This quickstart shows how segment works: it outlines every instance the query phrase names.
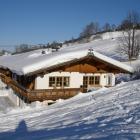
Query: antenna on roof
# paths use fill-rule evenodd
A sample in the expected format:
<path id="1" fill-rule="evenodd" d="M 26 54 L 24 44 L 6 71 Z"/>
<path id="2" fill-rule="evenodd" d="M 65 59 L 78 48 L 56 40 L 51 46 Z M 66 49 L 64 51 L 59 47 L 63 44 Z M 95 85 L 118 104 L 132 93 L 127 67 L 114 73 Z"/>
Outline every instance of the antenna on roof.
<path id="1" fill-rule="evenodd" d="M 42 52 L 42 54 L 46 54 L 45 50 L 42 50 L 41 54 Z"/>
<path id="2" fill-rule="evenodd" d="M 92 52 L 94 52 L 93 48 L 89 48 L 88 51 L 88 55 L 94 55 L 94 53 Z"/>

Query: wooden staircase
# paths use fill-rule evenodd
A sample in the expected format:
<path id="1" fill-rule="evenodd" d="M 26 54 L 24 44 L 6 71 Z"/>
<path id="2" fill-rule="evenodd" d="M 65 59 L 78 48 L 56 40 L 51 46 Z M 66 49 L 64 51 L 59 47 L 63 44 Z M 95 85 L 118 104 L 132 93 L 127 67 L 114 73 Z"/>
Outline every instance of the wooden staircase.
<path id="1" fill-rule="evenodd" d="M 59 89 L 52 89 L 31 90 L 25 88 L 16 82 L 16 81 L 5 75 L 0 73 L 0 79 L 8 86 L 14 90 L 16 95 L 18 96 L 26 102 L 31 103 L 29 102 L 37 101 L 52 100 L 56 101 L 54 100 L 63 99 L 67 99 L 74 96 L 79 92 L 80 92 L 80 88 L 75 88 Z"/>

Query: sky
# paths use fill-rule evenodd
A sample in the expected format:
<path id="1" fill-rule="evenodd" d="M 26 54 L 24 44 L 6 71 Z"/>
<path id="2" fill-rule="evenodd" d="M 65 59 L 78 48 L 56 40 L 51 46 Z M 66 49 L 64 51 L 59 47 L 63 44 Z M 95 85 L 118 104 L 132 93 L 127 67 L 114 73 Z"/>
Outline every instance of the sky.
<path id="1" fill-rule="evenodd" d="M 94 22 L 99 22 L 100 26 L 107 22 L 113 24 L 119 24 L 125 17 L 128 11 L 135 10 L 140 14 L 140 0 L 0 0 L 0 47 L 8 47 L 18 45 L 23 43 L 32 44 L 45 44 L 54 41 L 58 41 L 62 42 L 69 39 L 73 37 L 78 37 L 80 33 L 86 25 L 93 21 Z"/>

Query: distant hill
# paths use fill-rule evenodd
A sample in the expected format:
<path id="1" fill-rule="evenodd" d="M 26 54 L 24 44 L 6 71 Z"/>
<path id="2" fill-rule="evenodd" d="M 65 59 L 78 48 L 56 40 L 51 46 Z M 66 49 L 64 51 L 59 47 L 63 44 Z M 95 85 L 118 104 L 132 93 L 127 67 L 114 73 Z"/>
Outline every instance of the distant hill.
<path id="1" fill-rule="evenodd" d="M 0 45 L 0 50 L 1 50 L 14 51 L 15 45 Z"/>

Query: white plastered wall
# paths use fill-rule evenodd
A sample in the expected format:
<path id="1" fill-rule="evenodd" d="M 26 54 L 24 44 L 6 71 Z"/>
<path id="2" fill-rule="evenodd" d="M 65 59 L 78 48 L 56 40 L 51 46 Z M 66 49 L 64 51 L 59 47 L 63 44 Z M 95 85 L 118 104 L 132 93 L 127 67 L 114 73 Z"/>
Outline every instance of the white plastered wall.
<path id="1" fill-rule="evenodd" d="M 54 72 L 44 75 L 44 77 L 40 77 L 38 76 L 35 81 L 35 89 L 52 89 L 52 87 L 49 87 L 49 77 L 52 76 L 64 76 L 68 77 L 66 76 L 70 77 L 70 86 L 68 87 L 64 87 L 67 88 L 80 88 L 81 85 L 83 85 L 83 76 L 91 76 L 89 75 L 94 76 L 92 75 L 100 76 L 100 85 L 103 86 L 108 86 L 108 75 L 111 76 L 111 85 L 109 86 L 114 86 L 115 82 L 115 78 L 114 74 L 98 74 L 100 73 L 92 74 L 87 74 L 76 72 Z"/>
<path id="2" fill-rule="evenodd" d="M 52 72 L 54 73 L 50 73 L 43 76 L 45 77 L 37 77 L 35 81 L 36 84 L 35 85 L 36 89 L 52 89 L 52 87 L 49 87 L 49 77 L 52 76 L 66 76 L 70 77 L 70 86 L 65 88 L 79 88 L 81 84 L 82 86 L 83 82 L 83 75 L 78 72 L 70 72 L 72 73 L 68 72 Z"/>

